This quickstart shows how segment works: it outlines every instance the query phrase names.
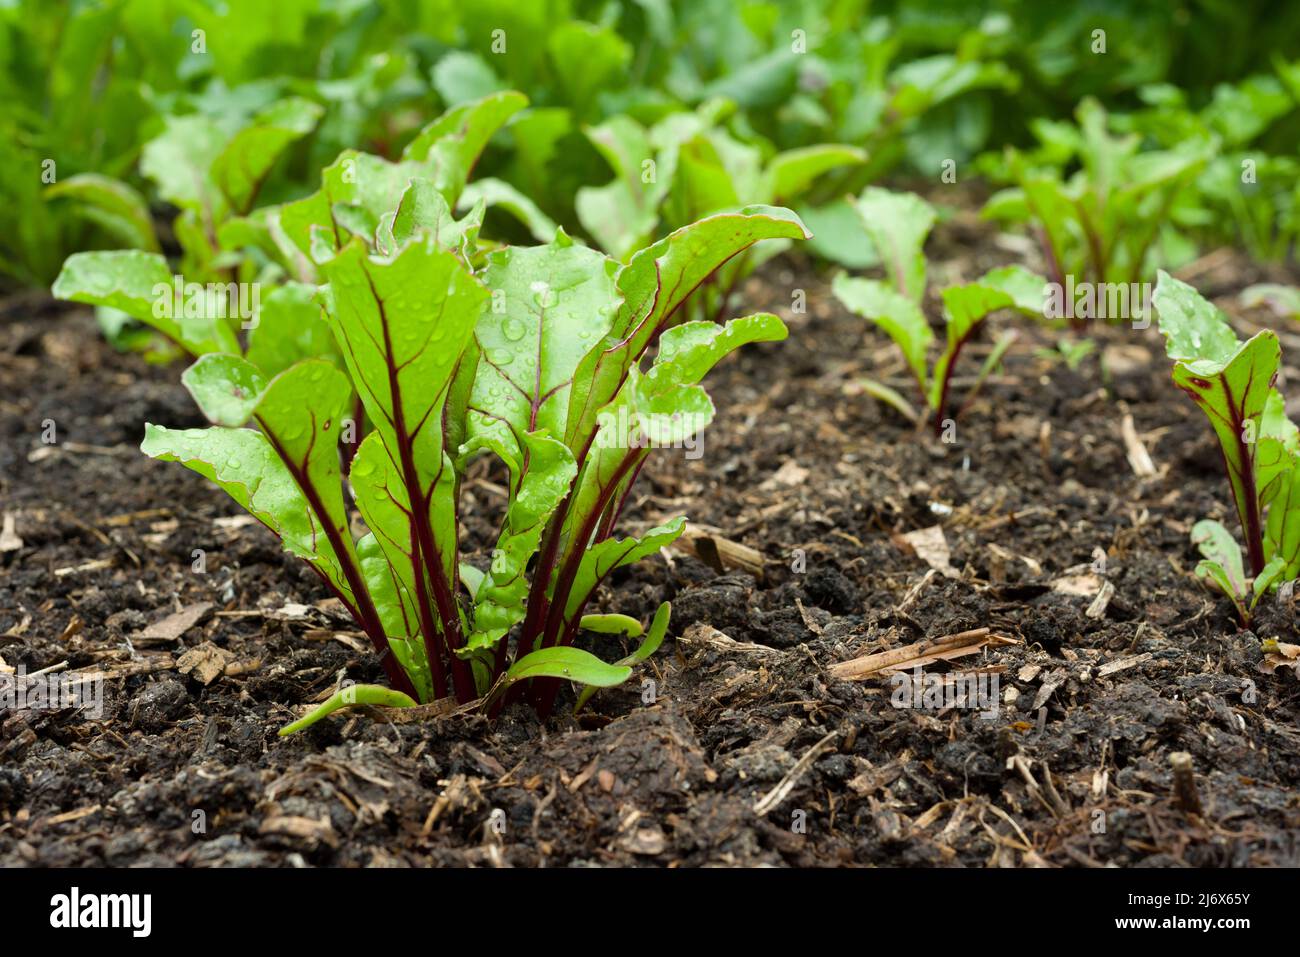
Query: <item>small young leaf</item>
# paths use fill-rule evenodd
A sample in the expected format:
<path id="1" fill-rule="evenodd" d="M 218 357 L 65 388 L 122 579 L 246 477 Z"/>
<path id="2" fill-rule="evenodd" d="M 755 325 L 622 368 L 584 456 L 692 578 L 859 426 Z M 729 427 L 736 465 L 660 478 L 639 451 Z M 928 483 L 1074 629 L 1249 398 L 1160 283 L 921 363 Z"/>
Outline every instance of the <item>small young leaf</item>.
<path id="1" fill-rule="evenodd" d="M 1229 531 L 1219 522 L 1205 518 L 1193 526 L 1191 538 L 1205 560 L 1214 565 L 1221 573 L 1228 586 L 1224 591 L 1232 597 L 1241 598 L 1247 594 L 1247 580 L 1243 567 L 1241 548 Z"/>
<path id="2" fill-rule="evenodd" d="M 630 676 L 631 668 L 627 666 L 611 665 L 580 649 L 566 646 L 546 648 L 531 652 L 518 659 L 505 673 L 504 688 L 523 680 L 548 677 L 568 680 L 581 684 L 597 687 L 610 687 L 620 684 Z"/>
<path id="3" fill-rule="evenodd" d="M 935 337 L 918 304 L 879 281 L 847 276 L 839 273 L 832 282 L 833 295 L 850 311 L 871 321 L 885 331 L 900 349 L 922 392 L 929 402 L 930 392 L 927 359 L 928 350 Z"/>
<path id="4" fill-rule="evenodd" d="M 665 638 L 671 614 L 671 604 L 665 601 L 658 608 L 645 638 L 634 652 L 614 663 L 620 666 L 633 666 L 647 659 L 657 651 Z M 581 691 L 574 709 L 575 713 L 579 711 L 596 691 L 595 687 L 589 686 Z M 641 633 L 638 622 L 636 633 L 628 632 L 630 637 L 638 637 Z M 601 616 L 584 616 L 584 624 L 589 618 Z M 607 616 L 610 617 L 623 618 L 626 616 Z"/>
<path id="5" fill-rule="evenodd" d="M 645 632 L 639 621 L 629 616 L 618 614 L 588 614 L 581 617 L 579 626 L 582 630 L 605 634 L 620 634 L 635 638 L 639 637 Z"/>
<path id="6" fill-rule="evenodd" d="M 405 694 L 379 685 L 363 684 L 353 684 L 342 688 L 304 716 L 280 729 L 278 735 L 282 737 L 304 730 L 335 711 L 350 707 L 370 706 L 403 708 L 416 706 L 417 702 Z"/>
<path id="7" fill-rule="evenodd" d="M 868 187 L 855 202 L 855 207 L 865 229 L 875 245 L 895 290 L 916 303 L 920 303 L 926 287 L 926 266 L 923 247 L 935 219 L 934 208 L 913 193 L 898 193 L 875 187 Z"/>

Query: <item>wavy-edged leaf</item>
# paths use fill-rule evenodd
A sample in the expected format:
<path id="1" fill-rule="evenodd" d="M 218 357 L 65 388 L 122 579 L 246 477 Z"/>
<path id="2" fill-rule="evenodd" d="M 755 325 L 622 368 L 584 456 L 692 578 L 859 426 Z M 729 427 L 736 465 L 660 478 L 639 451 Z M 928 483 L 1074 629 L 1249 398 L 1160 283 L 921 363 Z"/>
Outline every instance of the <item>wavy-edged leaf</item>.
<path id="1" fill-rule="evenodd" d="M 78 252 L 68 258 L 51 290 L 57 298 L 117 309 L 153 328 L 194 356 L 210 352 L 239 352 L 239 345 L 232 326 L 226 317 L 227 309 L 219 309 L 225 286 L 210 296 L 205 286 L 189 292 L 176 304 L 172 273 L 161 255 L 134 250 Z"/>
<path id="2" fill-rule="evenodd" d="M 734 213 L 717 214 L 681 229 L 635 255 L 617 274 L 616 287 L 622 298 L 608 334 L 583 359 L 575 375 L 569 403 L 565 441 L 576 455 L 594 436 L 597 413 L 614 398 L 628 372 L 654 338 L 669 324 L 677 308 L 718 267 L 762 239 L 805 238 L 809 235 L 797 217 L 788 210 L 775 207 L 751 206 Z"/>
<path id="3" fill-rule="evenodd" d="M 1265 565 L 1264 532 L 1257 480 L 1257 457 L 1262 418 L 1280 363 L 1280 345 L 1272 330 L 1264 330 L 1240 344 L 1220 313 L 1190 287 L 1161 272 L 1154 299 L 1170 356 L 1175 359 L 1173 379 L 1207 415 L 1218 437 L 1247 546 L 1252 573 L 1259 574 Z"/>

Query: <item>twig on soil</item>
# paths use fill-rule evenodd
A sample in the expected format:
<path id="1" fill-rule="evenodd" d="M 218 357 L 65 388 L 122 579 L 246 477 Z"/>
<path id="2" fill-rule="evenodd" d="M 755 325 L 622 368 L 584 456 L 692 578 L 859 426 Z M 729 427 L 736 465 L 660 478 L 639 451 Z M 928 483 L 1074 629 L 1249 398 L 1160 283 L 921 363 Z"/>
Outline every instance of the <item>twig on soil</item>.
<path id="1" fill-rule="evenodd" d="M 771 791 L 755 803 L 753 810 L 758 817 L 763 817 L 778 806 L 789 796 L 798 780 L 804 775 L 821 754 L 828 750 L 839 735 L 839 731 L 835 730 L 829 733 L 809 749 Z"/>
<path id="2" fill-rule="evenodd" d="M 1120 431 L 1126 454 L 1127 459 L 1135 475 L 1140 479 L 1151 478 L 1157 474 L 1157 470 L 1145 446 L 1136 431 L 1132 415 L 1126 412 L 1121 419 Z"/>
<path id="3" fill-rule="evenodd" d="M 762 552 L 723 536 L 719 531 L 708 526 L 688 525 L 684 534 L 674 543 L 674 547 L 683 552 L 693 555 L 720 574 L 737 569 L 746 572 L 761 582 L 764 578 L 766 559 Z"/>
<path id="4" fill-rule="evenodd" d="M 902 601 L 895 609 L 896 613 L 906 614 L 918 599 L 924 589 L 933 579 L 937 573 L 936 569 L 930 568 L 918 582 L 909 589 Z"/>
<path id="5" fill-rule="evenodd" d="M 832 665 L 828 670 L 831 677 L 843 680 L 861 680 L 880 673 L 901 671 L 939 661 L 976 653 L 984 647 L 1019 643 L 1015 639 L 992 633 L 990 628 L 984 627 L 911 644 L 871 654 Z"/>
<path id="6" fill-rule="evenodd" d="M 1174 792 L 1177 806 L 1189 815 L 1202 816 L 1202 807 L 1196 783 L 1191 754 L 1184 751 L 1171 753 L 1168 758 L 1173 771 Z"/>

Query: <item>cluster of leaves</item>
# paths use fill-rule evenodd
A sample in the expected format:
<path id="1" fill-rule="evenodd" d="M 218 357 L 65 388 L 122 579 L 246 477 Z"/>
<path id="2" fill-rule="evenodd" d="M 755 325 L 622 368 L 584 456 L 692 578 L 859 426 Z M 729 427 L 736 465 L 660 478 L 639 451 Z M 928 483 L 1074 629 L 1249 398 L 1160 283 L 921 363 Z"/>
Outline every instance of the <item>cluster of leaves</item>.
<path id="1" fill-rule="evenodd" d="M 1001 222 L 1028 225 L 1038 236 L 1052 277 L 1059 282 L 1069 274 L 1079 282 L 1133 282 L 1146 279 L 1156 267 L 1173 268 L 1194 258 L 1201 243 L 1240 243 L 1257 259 L 1284 259 L 1300 237 L 1300 166 L 1291 154 L 1300 124 L 1300 63 L 1277 62 L 1274 74 L 1253 75 L 1235 84 L 1219 84 L 1201 107 L 1193 108 L 1188 92 L 1162 82 L 1140 88 L 1142 109 L 1110 116 L 1096 99 L 1084 99 L 1073 123 L 1041 118 L 1030 123 L 1038 146 L 1028 152 L 1009 148 L 1003 155 L 983 157 L 977 167 L 993 179 L 1015 184 L 990 199 L 984 214 Z"/>
<path id="2" fill-rule="evenodd" d="M 1231 599 L 1244 626 L 1248 623 L 1259 599 L 1279 583 L 1300 575 L 1300 432 L 1287 416 L 1284 398 L 1275 385 L 1281 361 L 1279 339 L 1267 328 L 1241 343 L 1222 312 L 1190 286 L 1161 272 L 1154 299 L 1169 357 L 1174 360 L 1173 380 L 1205 413 L 1218 438 L 1245 544 L 1246 562 L 1237 540 L 1221 523 L 1206 519 L 1195 524 L 1191 537 L 1203 556 L 1196 573 L 1216 586 Z"/>
<path id="3" fill-rule="evenodd" d="M 68 259 L 52 289 L 57 297 L 95 305 L 110 336 L 158 358 L 240 352 L 271 376 L 301 358 L 338 356 L 312 296 L 318 271 L 310 256 L 310 228 L 326 213 L 336 221 L 339 236 L 357 233 L 373 237 L 383 214 L 393 209 L 410 180 L 434 182 L 439 199 L 453 206 L 462 200 L 469 175 L 491 135 L 525 104 L 522 95 L 500 94 L 449 111 L 421 130 L 396 164 L 371 154 L 346 149 L 323 173 L 321 190 L 304 199 L 252 209 L 265 175 L 281 152 L 320 116 L 311 102 L 293 99 L 277 102 L 229 135 L 216 118 L 195 115 L 170 119 L 167 132 L 146 146 L 143 166 L 157 178 L 159 190 L 182 210 L 173 227 L 180 247 L 180 273 L 174 276 L 139 197 L 125 184 L 89 174 L 71 179 L 58 187 L 83 202 L 86 213 L 107 220 L 138 249 L 76 253 Z M 477 235 L 485 204 L 480 201 L 461 222 L 449 216 L 441 228 L 472 240 Z M 252 312 L 248 286 L 259 290 L 256 312 Z M 248 330 L 246 348 L 241 350 L 240 331 Z M 414 197 L 427 204 L 427 189 Z M 271 288 L 263 302 L 259 293 L 263 287 Z"/>
<path id="4" fill-rule="evenodd" d="M 20 0 L 0 7 L 0 157 L 11 172 L 0 185 L 0 275 L 24 284 L 47 285 L 70 250 L 147 241 L 119 217 L 135 218 L 141 209 L 134 197 L 105 197 L 92 180 L 63 188 L 74 175 L 93 174 L 138 185 L 152 175 L 144 162 L 146 146 L 188 126 L 194 141 L 173 134 L 174 159 L 185 169 L 210 161 L 229 138 L 284 99 L 309 100 L 326 113 L 290 174 L 279 177 L 287 187 L 306 179 L 345 144 L 384 142 L 419 122 L 411 110 L 429 90 L 404 39 L 418 29 L 403 5 L 387 5 L 383 11 L 356 4 L 323 4 L 316 0 L 280 0 L 273 13 L 249 0 L 108 0 L 59 4 Z M 172 202 L 165 191 L 149 192 L 148 203 Z"/>
<path id="5" fill-rule="evenodd" d="M 962 163 L 985 145 L 1015 100 L 1019 70 L 1039 75 L 1087 39 L 1080 18 L 1046 36 L 1025 26 L 1037 17 L 1017 2 L 988 17 L 901 2 L 883 10 L 860 0 L 799 0 L 793 3 L 648 0 L 627 4 L 574 0 L 362 4 L 280 0 L 272 13 L 248 0 L 109 0 L 59 5 L 19 0 L 0 9 L 0 154 L 14 173 L 0 187 L 0 276 L 44 286 L 70 250 L 122 244 L 151 248 L 138 220 L 175 202 L 146 159 L 168 143 L 181 148 L 171 159 L 204 177 L 216 152 L 247 127 L 268 119 L 310 129 L 260 186 L 261 201 L 280 201 L 308 191 L 313 173 L 349 144 L 394 158 L 435 103 L 450 109 L 510 89 L 526 90 L 534 106 L 497 140 L 480 193 L 524 223 L 524 232 L 503 220 L 503 233 L 544 241 L 556 221 L 577 231 L 576 194 L 608 177 L 609 152 L 592 134 L 617 118 L 651 131 L 726 100 L 735 111 L 726 132 L 769 162 L 791 151 L 831 143 L 853 144 L 862 160 L 827 172 L 795 208 L 818 232 L 813 252 L 854 269 L 870 266 L 870 246 L 858 242 L 853 211 L 842 199 L 899 165 L 933 176 L 941 156 Z M 769 200 L 733 168 L 745 158 L 719 151 L 741 203 Z M 314 120 L 274 118 L 284 101 L 314 103 Z M 81 173 L 101 176 L 139 188 L 144 199 L 95 181 L 66 182 Z M 1148 36 L 1154 28 L 1131 11 L 1127 35 Z M 206 237 L 213 259 L 222 259 L 219 234 Z M 660 237 L 687 219 L 662 217 Z"/>
<path id="6" fill-rule="evenodd" d="M 875 248 L 887 278 L 882 280 L 838 274 L 833 282 L 833 292 L 845 307 L 881 327 L 899 347 L 916 384 L 928 415 L 938 432 L 943 430 L 948 413 L 949 393 L 956 361 L 962 349 L 991 314 L 1006 309 L 1041 318 L 1044 299 L 1044 280 L 1019 265 L 994 269 L 973 283 L 950 286 L 941 291 L 946 336 L 944 346 L 931 367 L 928 359 L 935 337 L 923 309 L 927 285 L 927 266 L 923 248 L 936 216 L 933 208 L 917 195 L 869 187 L 852 203 L 864 231 Z M 894 407 L 915 422 L 923 420 L 904 396 L 884 383 L 866 379 L 863 384 L 869 393 Z M 1010 345 L 1014 333 L 1006 333 L 995 343 L 967 397 L 968 404 Z"/>
<path id="7" fill-rule="evenodd" d="M 1192 107 L 1187 92 L 1163 83 L 1140 90 L 1146 108 L 1116 119 L 1116 127 L 1139 134 L 1162 150 L 1195 142 L 1211 157 L 1190 188 L 1183 189 L 1168 213 L 1171 221 L 1198 241 L 1240 244 L 1258 260 L 1281 260 L 1290 254 L 1300 236 L 1300 163 L 1294 155 L 1296 137 L 1300 135 L 1300 61 L 1291 63 L 1278 59 L 1273 73 L 1252 75 L 1239 82 L 1220 84 L 1199 110 Z"/>
<path id="8" fill-rule="evenodd" d="M 682 518 L 633 537 L 616 537 L 615 522 L 651 449 L 683 444 L 709 423 L 714 407 L 698 382 L 718 360 L 745 343 L 785 338 L 782 322 L 770 313 L 716 323 L 672 323 L 683 302 L 715 269 L 761 240 L 804 238 L 806 231 L 792 213 L 775 207 L 749 207 L 692 223 L 619 263 L 558 233 L 548 245 L 479 247 L 482 202 L 460 221 L 452 213 L 480 149 L 523 98 L 505 93 L 450 113 L 416 137 L 401 163 L 349 152 L 325 170 L 318 193 L 267 212 L 267 234 L 296 279 L 282 287 L 284 309 L 266 308 L 246 350 L 239 350 L 234 330 L 209 311 L 170 331 L 197 359 L 182 378 L 212 428 L 176 430 L 148 424 L 142 450 L 155 458 L 178 461 L 217 483 L 311 566 L 359 623 L 384 661 L 393 694 L 349 689 L 320 713 L 354 701 L 424 702 L 447 696 L 493 708 L 526 691 L 541 712 L 550 711 L 561 677 L 599 688 L 618 683 L 663 637 L 668 615 L 664 610 L 632 659 L 611 666 L 572 645 L 582 624 L 608 631 L 610 616 L 583 617 L 594 592 L 614 569 L 655 552 L 682 533 Z M 149 254 L 124 251 L 74 255 L 56 287 L 70 298 L 123 308 L 147 322 L 145 297 L 166 264 Z M 494 455 L 508 472 L 509 497 L 488 568 L 460 561 L 459 490 L 470 461 Z M 371 428 L 355 450 L 341 456 L 340 444 L 363 413 Z M 637 623 L 615 618 L 612 626 L 639 635 Z M 354 508 L 366 531 L 355 536 Z"/>
<path id="9" fill-rule="evenodd" d="M 984 208 L 984 215 L 1006 224 L 1027 225 L 1037 235 L 1050 278 L 1063 287 L 1077 283 L 1134 283 L 1147 276 L 1153 259 L 1167 263 L 1170 255 L 1157 252 L 1162 243 L 1176 238 L 1168 214 L 1184 188 L 1196 178 L 1210 155 L 1204 144 L 1191 141 L 1167 150 L 1140 150 L 1139 135 L 1114 136 L 1106 112 L 1098 101 L 1088 98 L 1079 105 L 1076 124 L 1039 120 L 1032 125 L 1041 147 L 1029 154 L 1009 147 L 993 176 L 1011 180 L 1016 184 L 992 196 Z M 1067 318 L 1073 318 L 1073 303 L 1067 303 Z"/>
<path id="10" fill-rule="evenodd" d="M 790 205 L 828 171 L 861 163 L 867 155 L 854 147 L 826 144 L 790 149 L 765 159 L 762 145 L 740 141 L 721 122 L 735 107 L 729 100 L 711 100 L 692 112 L 672 113 L 648 130 L 627 116 L 617 116 L 586 131 L 614 172 L 614 180 L 600 187 L 581 187 L 576 194 L 576 215 L 585 232 L 607 253 L 620 261 L 654 238 L 713 213 L 749 205 Z M 764 242 L 740 254 L 713 273 L 682 310 L 683 318 L 724 319 L 733 292 L 762 262 L 786 248 L 789 241 Z"/>

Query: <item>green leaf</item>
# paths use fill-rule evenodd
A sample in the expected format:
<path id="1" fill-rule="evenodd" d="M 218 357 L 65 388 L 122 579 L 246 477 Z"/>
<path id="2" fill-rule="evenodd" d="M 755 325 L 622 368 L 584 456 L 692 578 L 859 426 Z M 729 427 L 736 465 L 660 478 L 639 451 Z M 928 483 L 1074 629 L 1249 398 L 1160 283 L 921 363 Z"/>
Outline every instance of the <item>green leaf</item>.
<path id="1" fill-rule="evenodd" d="M 325 111 L 316 103 L 300 98 L 291 98 L 277 102 L 259 113 L 249 125 L 239 131 L 224 147 L 212 163 L 210 176 L 231 208 L 241 214 L 249 210 L 274 163 L 290 144 L 311 132 Z"/>
<path id="2" fill-rule="evenodd" d="M 633 666 L 646 660 L 656 652 L 665 638 L 671 614 L 671 605 L 665 601 L 658 608 L 645 638 L 634 652 L 616 662 L 617 666 Z M 614 615 L 610 616 L 584 616 L 582 627 L 587 628 L 586 622 L 591 618 L 603 617 L 625 619 L 636 624 L 636 630 L 625 632 L 631 637 L 639 637 L 641 633 L 640 625 L 626 616 Z M 575 713 L 579 711 L 596 691 L 595 687 L 589 686 L 580 693 L 574 709 Z"/>
<path id="3" fill-rule="evenodd" d="M 1243 603 L 1244 595 L 1234 592 L 1234 585 L 1229 571 L 1212 561 L 1208 560 L 1201 560 L 1195 569 L 1195 573 L 1198 578 L 1211 582 L 1225 595 L 1230 599 L 1236 610 L 1239 618 L 1243 624 L 1248 623 L 1250 618 L 1248 611 Z"/>
<path id="4" fill-rule="evenodd" d="M 182 381 L 207 419 L 215 425 L 236 428 L 245 425 L 253 415 L 267 385 L 267 378 L 254 364 L 241 357 L 229 354 L 211 353 L 201 357 L 182 374 Z"/>
<path id="5" fill-rule="evenodd" d="M 597 97 L 602 91 L 615 87 L 626 75 L 632 56 L 632 47 L 611 28 L 570 20 L 558 24 L 551 32 L 547 41 L 547 48 L 566 102 L 572 105 L 575 114 L 581 118 L 593 112 Z"/>
<path id="6" fill-rule="evenodd" d="M 454 209 L 474 166 L 492 136 L 513 116 L 527 105 L 527 99 L 522 93 L 507 91 L 492 94 L 471 102 L 455 106 L 421 130 L 402 153 L 402 161 L 422 164 L 427 170 L 426 174 Z"/>
<path id="7" fill-rule="evenodd" d="M 557 438 L 567 434 L 571 392 L 584 358 L 609 334 L 618 301 L 615 280 L 618 265 L 595 250 L 576 245 L 562 234 L 546 246 L 507 249 L 488 255 L 481 279 L 491 292 L 490 303 L 474 333 L 483 358 L 471 398 L 471 434 L 491 433 L 504 445 L 518 444 L 517 436 L 542 430 Z"/>
<path id="8" fill-rule="evenodd" d="M 1289 457 L 1287 470 L 1275 484 L 1276 490 L 1268 507 L 1264 531 L 1264 552 L 1271 562 L 1280 560 L 1283 566 L 1280 573 L 1287 578 L 1293 578 L 1300 574 L 1300 464 L 1295 457 Z"/>
<path id="9" fill-rule="evenodd" d="M 541 537 L 552 515 L 568 493 L 577 470 L 572 454 L 562 443 L 540 431 L 524 435 L 522 453 L 492 442 L 496 452 L 506 462 L 511 474 L 510 498 L 504 523 L 487 574 L 475 591 L 474 630 L 466 645 L 469 653 L 492 646 L 525 617 L 525 600 L 529 590 L 527 571 L 529 562 L 537 552 Z M 479 440 L 471 438 L 469 446 L 476 446 Z"/>
<path id="10" fill-rule="evenodd" d="M 134 250 L 75 253 L 69 257 L 51 289 L 56 298 L 117 309 L 150 326 L 195 356 L 210 352 L 239 352 L 239 346 L 232 326 L 225 316 L 222 299 L 228 288 L 220 285 L 214 289 L 187 284 L 182 301 L 177 304 L 172 275 L 161 255 Z"/>
<path id="11" fill-rule="evenodd" d="M 246 358 L 267 377 L 272 377 L 299 361 L 308 358 L 327 358 L 342 368 L 343 361 L 316 297 L 316 288 L 303 283 L 289 282 L 274 288 L 262 299 L 256 321 L 249 332 Z"/>
<path id="12" fill-rule="evenodd" d="M 484 97 L 503 90 L 505 85 L 489 64 L 478 54 L 462 50 L 452 50 L 442 56 L 433 68 L 431 76 L 434 87 L 445 102 L 453 106 Z"/>
<path id="13" fill-rule="evenodd" d="M 456 220 L 447 201 L 430 180 L 413 179 L 402 194 L 395 210 L 390 214 L 381 215 L 376 240 L 377 251 L 391 255 L 421 232 L 431 235 L 438 245 L 461 254 L 462 258 L 468 261 L 482 223 L 482 209 L 473 210 L 463 220 Z"/>
<path id="14" fill-rule="evenodd" d="M 644 627 L 636 619 L 629 616 L 618 614 L 588 614 L 581 617 L 579 624 L 580 629 L 602 634 L 620 634 L 635 638 L 641 637 L 644 632 Z"/>
<path id="15" fill-rule="evenodd" d="M 677 308 L 719 266 L 760 240 L 779 238 L 806 238 L 808 233 L 790 210 L 755 205 L 733 213 L 718 214 L 683 228 L 637 254 L 617 274 L 616 285 L 622 299 L 607 335 L 585 356 L 576 373 L 570 397 L 565 440 L 571 450 L 580 450 L 594 433 L 598 412 L 615 397 L 630 368 L 657 335 L 669 324 Z"/>
<path id="16" fill-rule="evenodd" d="M 648 394 L 664 394 L 681 386 L 699 383 L 717 363 L 741 346 L 756 342 L 772 342 L 784 340 L 789 333 L 782 321 L 775 314 L 763 313 L 732 320 L 723 325 L 711 322 L 690 322 L 668 329 L 661 335 L 658 352 L 643 382 Z"/>
<path id="17" fill-rule="evenodd" d="M 812 146 L 798 148 L 778 153 L 769 163 L 764 173 L 764 197 L 767 201 L 785 203 L 800 196 L 820 176 L 833 169 L 865 162 L 867 158 L 866 152 L 855 147 L 838 144 L 820 144 Z"/>
<path id="18" fill-rule="evenodd" d="M 873 379 L 865 378 L 857 380 L 867 394 L 893 408 L 914 424 L 918 422 L 919 415 L 915 408 L 896 390 Z"/>
<path id="19" fill-rule="evenodd" d="M 885 331 L 900 349 L 923 394 L 929 400 L 927 354 L 934 335 L 923 313 L 915 302 L 879 281 L 838 274 L 832 282 L 832 292 L 841 303 L 853 313 L 871 321 Z"/>
<path id="20" fill-rule="evenodd" d="M 879 265 L 880 257 L 873 242 L 863 229 L 855 208 L 849 200 L 840 199 L 821 206 L 796 205 L 795 209 L 813 235 L 809 240 L 807 248 L 813 255 L 853 270 L 862 270 Z"/>
<path id="21" fill-rule="evenodd" d="M 1286 573 L 1288 562 L 1283 556 L 1279 555 L 1271 559 L 1260 574 L 1254 579 L 1249 607 L 1249 611 L 1253 612 L 1260 599 L 1272 588 L 1288 577 Z"/>
<path id="22" fill-rule="evenodd" d="M 589 597 L 614 569 L 634 563 L 657 552 L 679 538 L 685 528 L 685 519 L 679 518 L 651 529 L 640 537 L 611 538 L 591 545 L 583 555 L 565 607 L 564 622 L 569 623 L 575 621 Z"/>
<path id="23" fill-rule="evenodd" d="M 557 678 L 595 687 L 610 687 L 620 684 L 631 675 L 631 667 L 606 664 L 588 652 L 572 647 L 548 647 L 531 652 L 518 659 L 506 673 L 501 690 L 520 681 L 536 678 Z"/>
<path id="24" fill-rule="evenodd" d="M 1300 461 L 1300 432 L 1286 415 L 1285 400 L 1276 389 L 1272 389 L 1267 396 L 1260 421 L 1258 441 L 1256 452 L 1256 479 L 1261 505 L 1268 505 L 1278 494 Z"/>
<path id="25" fill-rule="evenodd" d="M 1280 364 L 1280 348 L 1276 335 L 1267 329 L 1240 345 L 1221 314 L 1186 285 L 1161 272 L 1154 299 L 1170 356 L 1175 359 L 1173 379 L 1207 415 L 1218 436 L 1249 554 L 1252 573 L 1261 572 L 1266 561 L 1257 468 L 1263 414 Z"/>
<path id="26" fill-rule="evenodd" d="M 1170 359 L 1194 361 L 1204 360 L 1226 365 L 1238 350 L 1240 343 L 1221 310 L 1206 300 L 1191 286 L 1161 271 L 1152 301 L 1159 315 L 1159 326 L 1166 339 L 1167 353 Z"/>
<path id="27" fill-rule="evenodd" d="M 1220 523 L 1213 520 L 1205 519 L 1195 523 L 1190 538 L 1205 560 L 1216 568 L 1215 580 L 1226 583 L 1225 593 L 1234 598 L 1242 598 L 1248 593 L 1247 580 L 1243 567 L 1241 548 L 1229 531 Z"/>
<path id="28" fill-rule="evenodd" d="M 73 201 L 82 215 L 96 223 L 131 247 L 155 253 L 160 249 L 147 203 L 140 193 L 122 181 L 97 174 L 84 173 L 72 176 L 46 188 L 45 195 L 47 199 L 63 198 Z"/>
<path id="29" fill-rule="evenodd" d="M 646 130 L 632 119 L 621 114 L 585 130 L 587 137 L 613 170 L 615 179 L 601 187 L 583 186 L 576 191 L 574 203 L 579 222 L 604 251 L 621 261 L 645 243 L 654 230 L 659 218 L 658 207 L 672 181 L 671 165 L 662 169 L 652 150 Z M 656 167 L 654 181 L 648 183 L 643 180 L 643 163 L 655 159 Z"/>
<path id="30" fill-rule="evenodd" d="M 1033 316 L 1041 316 L 1044 281 L 1021 267 L 1007 267 L 988 274 L 976 283 L 945 288 L 942 293 L 946 317 L 946 346 L 935 365 L 931 378 L 929 404 L 940 415 L 945 411 L 947 391 L 954 364 L 962 348 L 988 316 L 1001 309 L 1015 309 Z"/>
<path id="31" fill-rule="evenodd" d="M 545 243 L 553 239 L 558 227 L 531 199 L 503 180 L 489 177 L 477 180 L 467 186 L 462 194 L 458 208 L 462 210 L 480 202 L 489 208 L 500 208 L 507 212 L 522 224 L 537 241 Z"/>
<path id="32" fill-rule="evenodd" d="M 931 205 L 913 193 L 897 193 L 875 187 L 868 187 L 854 203 L 863 226 L 876 248 L 892 284 L 897 291 L 918 304 L 926 291 L 926 264 L 922 247 L 936 219 Z"/>
<path id="33" fill-rule="evenodd" d="M 230 124 L 204 115 L 165 116 L 163 132 L 143 146 L 140 163 L 140 172 L 155 183 L 160 197 L 177 206 L 199 212 L 204 222 L 214 224 L 225 218 L 229 211 L 228 204 L 210 175 L 210 171 L 235 131 Z"/>
<path id="34" fill-rule="evenodd" d="M 304 730 L 337 710 L 350 707 L 370 706 L 403 708 L 416 706 L 417 702 L 405 694 L 379 685 L 361 684 L 351 684 L 339 690 L 304 716 L 280 729 L 278 735 L 282 737 Z"/>
<path id="35" fill-rule="evenodd" d="M 409 553 L 397 554 L 394 562 L 379 540 L 380 533 L 373 532 L 360 537 L 356 546 L 361 575 L 375 606 L 387 647 L 413 685 L 420 701 L 427 702 L 437 698 L 422 631 Z"/>

